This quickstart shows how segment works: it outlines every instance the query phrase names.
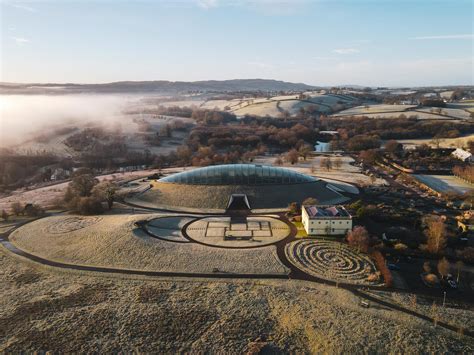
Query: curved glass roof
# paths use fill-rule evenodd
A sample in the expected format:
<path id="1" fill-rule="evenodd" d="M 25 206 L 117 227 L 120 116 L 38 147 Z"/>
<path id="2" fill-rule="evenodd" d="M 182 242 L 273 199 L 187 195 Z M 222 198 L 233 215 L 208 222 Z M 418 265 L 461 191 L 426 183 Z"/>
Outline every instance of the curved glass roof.
<path id="1" fill-rule="evenodd" d="M 211 185 L 257 185 L 280 184 L 286 184 L 305 183 L 317 181 L 315 178 L 287 169 L 277 167 L 252 164 L 229 164 L 225 165 L 218 165 L 199 168 L 171 175 L 160 179 L 159 182 L 175 183 L 180 184 Z"/>

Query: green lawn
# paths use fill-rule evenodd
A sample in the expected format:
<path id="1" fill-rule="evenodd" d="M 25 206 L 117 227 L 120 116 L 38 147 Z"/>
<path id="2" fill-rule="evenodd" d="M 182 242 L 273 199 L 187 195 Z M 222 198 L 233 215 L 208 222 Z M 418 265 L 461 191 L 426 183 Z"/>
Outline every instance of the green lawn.
<path id="1" fill-rule="evenodd" d="M 303 222 L 293 222 L 293 223 L 296 227 L 298 230 L 296 237 L 297 238 L 301 238 L 308 237 L 307 232 L 306 232 L 302 223 Z"/>

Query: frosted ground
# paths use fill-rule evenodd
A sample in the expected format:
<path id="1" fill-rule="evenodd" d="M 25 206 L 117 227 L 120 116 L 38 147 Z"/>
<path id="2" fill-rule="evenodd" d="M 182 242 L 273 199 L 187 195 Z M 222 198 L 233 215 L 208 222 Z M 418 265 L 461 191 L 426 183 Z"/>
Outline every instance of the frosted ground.
<path id="1" fill-rule="evenodd" d="M 377 178 L 373 183 L 370 177 L 362 173 L 362 169 L 358 166 L 353 164 L 355 162 L 353 158 L 349 156 L 332 156 L 331 158 L 333 166 L 331 170 L 321 167 L 321 161 L 327 157 L 321 156 L 315 156 L 313 157 L 309 157 L 305 160 L 301 160 L 293 165 L 286 163 L 280 166 L 285 168 L 297 171 L 309 175 L 325 179 L 333 183 L 348 183 L 349 185 L 346 184 L 348 191 L 353 193 L 357 193 L 357 190 L 349 184 L 370 185 L 385 185 L 386 181 L 381 178 Z M 254 159 L 254 163 L 259 164 L 273 165 L 277 157 L 274 157 L 259 156 Z M 340 167 L 336 167 L 336 163 L 337 159 L 340 163 Z"/>
<path id="2" fill-rule="evenodd" d="M 313 283 L 297 281 L 207 281 L 203 280 L 134 278 L 99 276 L 85 273 L 66 272 L 22 262 L 3 253 L 4 249 L 0 246 L 0 296 L 2 300 L 0 342 L 0 352 L 38 351 L 70 352 L 149 352 L 178 353 L 187 352 L 246 353 L 256 346 L 276 352 L 297 353 L 357 353 L 362 350 L 376 353 L 460 353 L 474 347 L 474 341 L 407 315 L 382 307 L 361 308 L 357 297 L 344 290 Z"/>
<path id="3" fill-rule="evenodd" d="M 297 95 L 291 95 L 277 96 L 265 98 L 250 98 L 222 100 L 208 100 L 204 97 L 191 99 L 172 101 L 165 101 L 158 104 L 166 107 L 175 106 L 185 107 L 184 106 L 209 109 L 217 108 L 221 110 L 229 109 L 230 111 L 239 116 L 248 115 L 266 116 L 266 115 L 278 117 L 283 110 L 287 111 L 292 115 L 298 114 L 300 108 L 312 105 L 317 105 L 320 112 L 330 113 L 332 109 L 336 109 L 341 105 L 352 106 L 357 100 L 348 96 L 343 96 L 327 94 L 321 94 L 313 92 L 306 92 L 307 98 L 300 100 Z"/>
<path id="4" fill-rule="evenodd" d="M 13 232 L 10 238 L 11 242 L 19 248 L 47 259 L 68 263 L 95 266 L 142 270 L 183 272 L 198 273 L 212 273 L 215 268 L 222 272 L 258 274 L 286 274 L 288 270 L 279 261 L 276 254 L 276 247 L 270 246 L 254 249 L 226 249 L 210 247 L 194 243 L 175 243 L 150 237 L 135 226 L 134 222 L 147 218 L 157 218 L 160 214 L 146 215 L 104 215 L 100 217 L 84 217 L 65 215 L 49 217 L 30 223 Z M 92 219 L 92 223 L 77 222 Z"/>
<path id="5" fill-rule="evenodd" d="M 403 114 L 407 117 L 415 116 L 419 119 L 435 119 L 439 120 L 454 119 L 466 120 L 470 118 L 470 113 L 466 110 L 462 108 L 443 108 L 440 114 L 437 113 L 436 108 L 432 108 L 426 107 L 417 109 L 415 105 L 399 105 L 377 104 L 375 105 L 359 106 L 338 112 L 332 115 L 334 117 L 357 116 L 363 116 L 375 118 L 396 118 Z"/>
<path id="6" fill-rule="evenodd" d="M 367 105 L 354 107 L 337 113 L 332 116 L 340 116 L 370 114 L 378 113 L 395 112 L 402 112 L 412 108 L 416 107 L 416 105 L 398 105 L 380 104 L 375 105 Z"/>
<path id="7" fill-rule="evenodd" d="M 64 194 L 64 192 L 69 182 L 63 182 L 56 184 L 50 185 L 33 189 L 24 189 L 24 188 L 13 191 L 10 195 L 4 197 L 0 197 L 0 210 L 4 209 L 9 210 L 12 203 L 16 202 L 20 202 L 21 204 L 30 203 L 38 204 L 44 208 L 55 207 Z M 99 176 L 96 178 L 101 181 L 109 180 L 119 183 L 148 176 L 159 171 L 157 170 L 144 170 L 140 171 L 117 173 Z"/>
<path id="8" fill-rule="evenodd" d="M 443 148 L 467 148 L 467 144 L 470 140 L 474 140 L 474 134 L 456 138 L 443 138 L 439 140 L 439 146 Z M 433 147 L 436 145 L 432 139 L 404 139 L 400 140 L 396 140 L 400 143 L 410 146 L 415 146 L 425 144 L 429 145 Z"/>

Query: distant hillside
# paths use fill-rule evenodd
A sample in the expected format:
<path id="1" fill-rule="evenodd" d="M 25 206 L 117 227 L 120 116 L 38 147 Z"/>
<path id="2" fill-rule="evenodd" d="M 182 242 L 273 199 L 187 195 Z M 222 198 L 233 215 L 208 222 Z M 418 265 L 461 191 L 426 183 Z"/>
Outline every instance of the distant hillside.
<path id="1" fill-rule="evenodd" d="M 210 92 L 260 91 L 298 91 L 315 89 L 315 87 L 300 83 L 293 83 L 275 80 L 259 79 L 237 79 L 218 81 L 214 80 L 190 82 L 152 81 L 128 81 L 99 84 L 55 84 L 51 83 L 45 84 L 28 84 L 0 83 L 0 94 L 50 94 L 73 93 L 148 93 L 152 92 L 161 93 L 180 93 L 193 91 Z"/>

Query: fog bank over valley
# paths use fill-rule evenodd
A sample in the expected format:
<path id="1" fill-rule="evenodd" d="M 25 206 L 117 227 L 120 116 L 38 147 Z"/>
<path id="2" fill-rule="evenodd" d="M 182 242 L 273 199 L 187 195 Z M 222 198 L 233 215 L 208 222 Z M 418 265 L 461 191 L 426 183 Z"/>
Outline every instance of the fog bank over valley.
<path id="1" fill-rule="evenodd" d="M 120 95 L 99 95 L 81 94 L 79 95 L 0 95 L 0 146 L 4 147 L 18 144 L 39 134 L 46 134 L 52 130 L 65 126 L 92 124 L 116 126 L 123 123 L 126 117 L 124 111 L 128 106 L 139 100 L 140 96 Z"/>

